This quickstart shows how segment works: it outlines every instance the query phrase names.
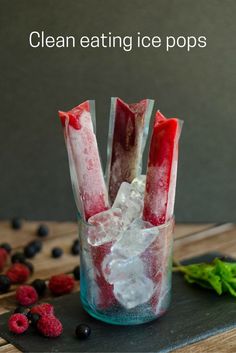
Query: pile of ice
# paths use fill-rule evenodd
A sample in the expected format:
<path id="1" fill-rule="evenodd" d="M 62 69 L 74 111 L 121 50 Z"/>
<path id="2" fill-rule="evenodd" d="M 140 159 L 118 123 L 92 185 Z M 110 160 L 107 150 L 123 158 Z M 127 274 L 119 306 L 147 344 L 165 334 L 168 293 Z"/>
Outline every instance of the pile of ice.
<path id="1" fill-rule="evenodd" d="M 130 309 L 147 302 L 153 295 L 155 288 L 153 281 L 147 274 L 145 270 L 144 253 L 158 237 L 158 229 L 149 223 L 142 220 L 143 205 L 145 184 L 145 176 L 141 175 L 133 180 L 131 184 L 124 182 L 122 183 L 112 208 L 104 212 L 97 214 L 89 219 L 89 223 L 93 225 L 89 230 L 88 237 L 88 241 L 91 246 L 95 247 L 110 243 L 110 252 L 104 257 L 101 268 L 102 274 L 107 282 L 113 285 L 114 296 L 121 305 L 128 309 Z"/>

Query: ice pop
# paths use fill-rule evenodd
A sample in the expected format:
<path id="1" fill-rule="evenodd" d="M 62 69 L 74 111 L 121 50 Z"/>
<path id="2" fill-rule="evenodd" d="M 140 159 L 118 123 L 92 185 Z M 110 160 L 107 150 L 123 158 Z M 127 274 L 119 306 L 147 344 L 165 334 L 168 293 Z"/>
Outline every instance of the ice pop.
<path id="1" fill-rule="evenodd" d="M 164 223 L 170 219 L 173 215 L 177 174 L 178 154 L 178 143 L 181 131 L 182 122 L 176 118 L 166 119 L 159 111 L 156 113 L 150 148 L 147 172 L 146 185 L 144 201 L 143 219 L 151 223 L 156 226 Z"/>
<path id="2" fill-rule="evenodd" d="M 108 195 L 103 175 L 98 149 L 96 138 L 93 128 L 91 109 L 92 101 L 87 101 L 66 112 L 59 111 L 59 116 L 63 125 L 70 166 L 70 170 L 75 197 L 78 210 L 81 215 L 86 221 L 92 216 L 109 208 Z"/>
<path id="3" fill-rule="evenodd" d="M 108 152 L 106 176 L 109 192 L 109 196 L 112 204 L 116 196 L 122 182 L 127 182 L 131 183 L 134 178 L 141 173 L 142 153 L 145 145 L 148 132 L 149 122 L 154 102 L 153 100 L 146 99 L 134 104 L 127 104 L 119 98 L 112 98 L 108 141 Z"/>
<path id="4" fill-rule="evenodd" d="M 93 127 L 93 101 L 87 101 L 66 112 L 59 111 L 59 115 L 64 129 L 65 140 L 67 148 L 72 184 L 76 203 L 78 211 L 86 222 L 89 218 L 106 210 L 109 208 L 108 195 L 103 175 L 98 149 L 96 138 Z M 100 293 L 99 303 L 103 308 L 109 306 L 114 297 L 113 295 L 112 286 L 108 284 L 100 274 L 100 269 L 104 256 L 109 250 L 109 246 L 102 245 L 97 247 L 91 247 L 91 252 L 95 268 L 97 269 L 96 280 Z"/>
<path id="5" fill-rule="evenodd" d="M 144 201 L 143 219 L 150 222 L 156 227 L 169 221 L 173 215 L 174 207 L 178 158 L 178 144 L 182 125 L 182 121 L 175 118 L 167 119 L 158 111 L 155 118 L 149 154 Z M 166 289 L 165 281 L 167 277 L 168 266 L 166 267 L 167 260 L 171 251 L 172 237 L 172 230 L 163 237 L 165 244 L 161 245 L 164 252 L 157 262 L 155 254 L 159 251 L 159 245 L 155 244 L 151 247 L 149 256 L 151 273 L 151 277 L 154 283 L 157 283 L 157 290 L 151 300 L 153 310 L 157 315 L 161 307 L 161 302 L 164 294 L 163 293 Z M 171 224 L 175 225 L 173 219 Z"/>

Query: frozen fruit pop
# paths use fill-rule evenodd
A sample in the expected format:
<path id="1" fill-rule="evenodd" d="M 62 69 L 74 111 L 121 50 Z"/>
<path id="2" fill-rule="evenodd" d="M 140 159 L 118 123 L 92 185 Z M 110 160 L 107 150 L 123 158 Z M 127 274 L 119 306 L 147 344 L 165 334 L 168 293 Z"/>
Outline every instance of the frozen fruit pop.
<path id="1" fill-rule="evenodd" d="M 156 113 L 149 154 L 144 202 L 143 219 L 151 223 L 156 226 L 164 223 L 170 219 L 173 215 L 177 174 L 178 152 L 178 143 L 181 131 L 182 121 L 175 118 L 166 119 L 159 111 Z"/>
<path id="2" fill-rule="evenodd" d="M 59 116 L 63 125 L 65 138 L 68 154 L 72 182 L 77 206 L 80 214 L 86 221 L 90 217 L 109 208 L 108 195 L 103 175 L 98 149 L 96 138 L 93 128 L 91 106 L 93 107 L 93 101 L 87 101 L 66 112 L 59 111 Z"/>
<path id="3" fill-rule="evenodd" d="M 134 104 L 127 104 L 118 98 L 112 98 L 111 105 L 110 121 L 108 143 L 108 152 L 106 176 L 109 190 L 110 201 L 113 202 L 116 196 L 122 182 L 127 182 L 131 183 L 134 178 L 141 173 L 142 152 L 145 146 L 148 130 L 149 122 L 154 102 L 153 100 L 146 99 Z"/>
<path id="4" fill-rule="evenodd" d="M 79 212 L 86 222 L 91 217 L 109 208 L 108 199 L 108 195 L 102 171 L 96 138 L 93 129 L 92 112 L 94 108 L 92 101 L 87 101 L 67 112 L 59 112 L 59 116 L 61 120 L 64 130 L 65 140 L 67 148 L 72 183 L 76 204 Z M 100 292 L 99 303 L 104 308 L 109 306 L 114 297 L 112 290 L 112 286 L 105 282 L 105 279 L 98 273 L 104 257 L 108 250 L 107 246 L 99 246 L 96 248 L 91 246 L 91 252 L 95 268 L 97 269 L 96 280 Z"/>

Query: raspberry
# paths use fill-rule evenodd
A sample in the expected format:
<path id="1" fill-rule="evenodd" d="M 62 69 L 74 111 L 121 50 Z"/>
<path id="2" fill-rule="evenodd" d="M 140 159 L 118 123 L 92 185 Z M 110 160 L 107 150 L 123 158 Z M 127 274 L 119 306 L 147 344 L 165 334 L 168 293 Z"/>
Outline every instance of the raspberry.
<path id="1" fill-rule="evenodd" d="M 27 330 L 29 326 L 29 323 L 25 315 L 20 313 L 16 313 L 16 314 L 11 315 L 8 321 L 8 327 L 10 331 L 16 334 L 21 334 Z"/>
<path id="2" fill-rule="evenodd" d="M 38 299 L 38 295 L 36 291 L 32 286 L 26 285 L 20 285 L 16 291 L 16 299 L 19 303 L 20 304 L 24 306 L 28 306 L 34 304 Z"/>
<path id="3" fill-rule="evenodd" d="M 0 270 L 1 272 L 4 267 L 8 257 L 8 253 L 6 249 L 2 248 L 0 248 Z"/>
<path id="4" fill-rule="evenodd" d="M 39 314 L 41 316 L 53 316 L 54 314 L 54 308 L 51 304 L 47 303 L 43 303 L 35 306 L 30 310 L 32 314 Z"/>
<path id="5" fill-rule="evenodd" d="M 58 319 L 54 316 L 42 316 L 37 323 L 37 328 L 40 333 L 44 336 L 49 337 L 56 337 L 60 336 L 63 330 L 63 328 L 62 324 L 59 319 Z"/>
<path id="6" fill-rule="evenodd" d="M 28 267 L 23 264 L 19 263 L 15 263 L 10 267 L 6 273 L 7 277 L 11 280 L 11 282 L 15 284 L 17 283 L 21 283 L 25 282 L 28 278 L 30 274 Z"/>
<path id="7" fill-rule="evenodd" d="M 75 283 L 74 279 L 70 276 L 65 274 L 62 274 L 58 275 L 52 276 L 49 282 L 48 286 L 52 293 L 56 295 L 59 295 L 69 293 L 73 290 Z"/>

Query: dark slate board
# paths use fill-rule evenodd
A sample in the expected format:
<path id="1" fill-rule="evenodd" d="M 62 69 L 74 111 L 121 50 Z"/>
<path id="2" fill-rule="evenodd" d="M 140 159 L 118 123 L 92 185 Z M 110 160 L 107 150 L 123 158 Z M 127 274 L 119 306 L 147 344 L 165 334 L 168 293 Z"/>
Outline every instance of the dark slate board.
<path id="1" fill-rule="evenodd" d="M 33 332 L 27 333 L 21 336 L 15 336 L 9 333 L 7 329 L 7 321 L 9 314 L 1 315 L 0 336 L 7 340 L 24 352 L 168 352 L 176 348 L 181 347 L 208 337 L 236 327 L 236 300 L 228 296 L 219 297 L 211 291 L 207 291 L 198 287 L 186 284 L 180 274 L 174 274 L 173 279 L 173 297 L 171 306 L 167 314 L 158 320 L 143 325 L 135 326 L 114 326 L 103 323 L 92 318 L 82 309 L 78 293 L 65 296 L 53 300 L 58 317 L 62 320 L 64 327 L 64 333 L 60 338 L 54 339 L 50 339 L 44 338 Z M 92 334 L 89 340 L 85 341 L 79 341 L 74 335 L 74 327 L 81 322 L 86 322 L 92 327 Z M 197 258 L 193 260 L 202 261 L 209 260 L 209 255 Z M 213 254 L 214 257 L 220 254 Z"/>

